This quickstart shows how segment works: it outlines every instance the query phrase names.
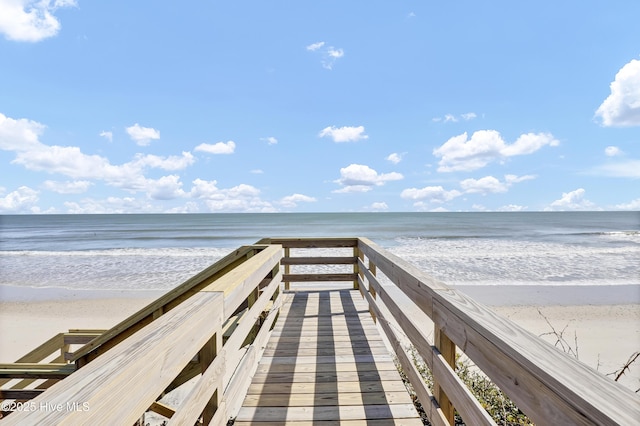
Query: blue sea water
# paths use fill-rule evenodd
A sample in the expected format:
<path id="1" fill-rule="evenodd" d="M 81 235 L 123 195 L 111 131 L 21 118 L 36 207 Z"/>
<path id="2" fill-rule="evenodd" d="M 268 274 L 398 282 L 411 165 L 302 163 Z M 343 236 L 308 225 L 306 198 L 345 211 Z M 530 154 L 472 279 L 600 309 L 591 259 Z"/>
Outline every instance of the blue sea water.
<path id="1" fill-rule="evenodd" d="M 369 238 L 383 247 L 413 263 L 425 272 L 450 285 L 640 285 L 640 212 L 536 212 L 488 213 L 312 213 L 149 215 L 46 215 L 0 216 L 0 285 L 35 288 L 168 290 L 242 245 L 252 244 L 264 237 L 297 236 L 359 236 Z"/>

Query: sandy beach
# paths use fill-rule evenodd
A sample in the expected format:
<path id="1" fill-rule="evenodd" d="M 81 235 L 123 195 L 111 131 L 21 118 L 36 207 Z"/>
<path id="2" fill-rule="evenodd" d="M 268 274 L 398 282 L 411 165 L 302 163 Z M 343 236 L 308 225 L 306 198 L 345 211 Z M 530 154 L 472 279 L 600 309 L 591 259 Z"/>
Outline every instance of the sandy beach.
<path id="1" fill-rule="evenodd" d="M 632 354 L 640 349 L 640 303 L 616 304 L 573 304 L 557 305 L 546 303 L 534 294 L 517 296 L 529 300 L 531 304 L 500 303 L 491 292 L 484 292 L 477 298 L 492 300 L 491 308 L 535 334 L 554 344 L 557 340 L 554 335 L 542 335 L 554 330 L 564 333 L 564 338 L 578 354 L 580 361 L 605 374 L 614 372 L 622 366 Z M 12 362 L 57 333 L 77 328 L 108 329 L 150 302 L 154 298 L 140 294 L 117 297 L 100 298 L 93 292 L 91 298 L 83 298 L 84 294 L 66 294 L 55 293 L 57 300 L 46 300 L 47 295 L 40 291 L 22 298 L 11 297 L 5 290 L 0 305 L 0 363 Z M 619 382 L 634 390 L 640 388 L 640 363 L 636 362 Z M 501 301 L 513 302 L 514 293 L 527 293 L 523 287 Z"/>

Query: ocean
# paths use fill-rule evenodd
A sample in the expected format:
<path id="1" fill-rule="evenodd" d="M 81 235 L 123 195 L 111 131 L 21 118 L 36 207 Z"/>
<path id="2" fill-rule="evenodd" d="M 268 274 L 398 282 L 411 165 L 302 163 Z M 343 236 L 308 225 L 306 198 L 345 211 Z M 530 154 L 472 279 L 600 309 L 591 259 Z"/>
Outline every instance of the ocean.
<path id="1" fill-rule="evenodd" d="M 640 285 L 640 212 L 521 212 L 498 213 L 313 213 L 142 215 L 0 215 L 0 286 L 13 289 L 54 288 L 77 290 L 148 290 L 165 291 L 174 287 L 241 245 L 252 244 L 264 237 L 359 236 L 368 238 L 448 285 L 504 285 L 603 286 Z"/>

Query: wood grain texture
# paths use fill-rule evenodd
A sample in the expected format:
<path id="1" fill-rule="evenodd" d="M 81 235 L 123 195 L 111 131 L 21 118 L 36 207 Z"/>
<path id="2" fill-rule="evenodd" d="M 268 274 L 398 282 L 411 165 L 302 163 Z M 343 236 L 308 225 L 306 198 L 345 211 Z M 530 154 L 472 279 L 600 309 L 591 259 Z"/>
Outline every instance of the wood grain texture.
<path id="1" fill-rule="evenodd" d="M 2 422 L 7 425 L 42 424 L 133 424 L 149 407 L 211 337 L 221 329 L 223 295 L 219 293 L 200 293 L 184 304 L 174 309 L 127 339 L 64 380 L 60 381 L 32 401 L 39 409 L 31 412 L 15 412 Z M 69 403 L 86 404 L 87 410 L 71 410 L 67 408 Z"/>
<path id="2" fill-rule="evenodd" d="M 288 295 L 290 301 L 282 308 L 282 314 L 271 336 L 236 421 L 257 423 L 308 421 L 318 422 L 360 420 L 386 420 L 389 425 L 402 418 L 420 420 L 387 348 L 369 314 L 368 307 L 357 290 L 337 290 L 333 291 L 308 292 L 300 291 Z"/>

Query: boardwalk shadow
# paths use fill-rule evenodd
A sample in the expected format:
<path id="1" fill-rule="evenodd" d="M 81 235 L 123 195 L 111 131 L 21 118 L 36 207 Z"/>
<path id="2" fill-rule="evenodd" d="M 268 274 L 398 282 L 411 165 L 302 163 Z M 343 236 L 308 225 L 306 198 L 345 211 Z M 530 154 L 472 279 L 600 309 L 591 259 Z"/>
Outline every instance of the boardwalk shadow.
<path id="1" fill-rule="evenodd" d="M 391 358 L 371 318 L 366 304 L 357 290 L 345 289 L 288 292 L 291 301 L 283 311 L 283 317 L 276 326 L 259 366 L 237 422 L 267 422 L 277 424 L 293 421 L 303 421 L 328 425 L 347 420 L 357 420 L 376 425 L 395 424 L 394 417 L 413 417 L 407 407 L 410 401 Z"/>

